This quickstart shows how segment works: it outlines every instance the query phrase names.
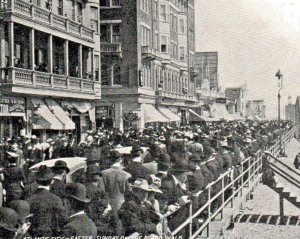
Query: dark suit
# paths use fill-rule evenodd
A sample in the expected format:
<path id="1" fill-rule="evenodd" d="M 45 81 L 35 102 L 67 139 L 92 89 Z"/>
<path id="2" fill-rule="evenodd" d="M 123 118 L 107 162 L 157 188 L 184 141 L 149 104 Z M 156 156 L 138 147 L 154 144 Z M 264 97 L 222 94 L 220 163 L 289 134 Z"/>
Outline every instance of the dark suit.
<path id="1" fill-rule="evenodd" d="M 63 198 L 65 194 L 65 189 L 66 185 L 62 180 L 55 178 L 54 177 L 52 184 L 50 186 L 50 192 L 60 197 L 61 198 Z"/>
<path id="2" fill-rule="evenodd" d="M 69 218 L 66 222 L 61 231 L 60 236 L 64 236 L 69 238 L 73 236 L 73 237 L 80 236 L 89 236 L 93 238 L 93 239 L 97 237 L 97 229 L 93 221 L 84 213 L 85 214 L 76 215 Z"/>
<path id="3" fill-rule="evenodd" d="M 155 212 L 150 206 L 144 206 L 137 200 L 135 196 L 132 192 L 128 192 L 126 196 L 126 200 L 123 204 L 118 213 L 121 220 L 123 224 L 125 231 L 125 236 L 131 235 L 136 232 L 143 236 L 157 233 L 156 232 L 156 226 L 159 222 L 159 216 Z"/>
<path id="4" fill-rule="evenodd" d="M 46 236 L 50 237 L 58 235 L 58 232 L 64 223 L 67 217 L 65 208 L 64 208 L 62 200 L 57 196 L 51 193 L 47 190 L 38 188 L 37 191 L 27 200 L 30 204 L 30 211 L 33 215 L 32 220 L 32 224 L 28 232 L 34 237 L 46 237 Z"/>
<path id="5" fill-rule="evenodd" d="M 124 170 L 127 172 L 133 177 L 129 178 L 129 182 L 133 182 L 138 178 L 140 178 L 147 179 L 147 175 L 148 176 L 152 174 L 151 170 L 150 170 L 142 165 L 141 163 L 133 162 L 132 163 L 128 165 L 128 167 Z"/>

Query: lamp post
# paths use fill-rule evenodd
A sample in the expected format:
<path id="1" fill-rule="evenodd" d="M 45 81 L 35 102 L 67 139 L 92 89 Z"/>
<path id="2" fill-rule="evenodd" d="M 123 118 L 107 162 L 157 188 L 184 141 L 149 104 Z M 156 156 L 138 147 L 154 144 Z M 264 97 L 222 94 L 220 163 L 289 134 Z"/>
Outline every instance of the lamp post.
<path id="1" fill-rule="evenodd" d="M 283 147 L 282 146 L 282 140 L 281 123 L 281 117 L 280 108 L 281 90 L 283 85 L 282 82 L 283 75 L 280 70 L 278 70 L 275 76 L 278 78 L 279 82 L 278 99 L 278 125 L 280 141 L 280 149 L 279 156 L 284 157 L 286 157 L 285 151 Z"/>

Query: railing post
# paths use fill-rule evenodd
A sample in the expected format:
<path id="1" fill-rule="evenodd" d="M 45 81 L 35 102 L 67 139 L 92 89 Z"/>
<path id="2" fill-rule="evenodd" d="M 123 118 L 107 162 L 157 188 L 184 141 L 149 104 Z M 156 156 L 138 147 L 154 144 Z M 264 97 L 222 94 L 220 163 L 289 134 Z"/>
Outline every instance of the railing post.
<path id="1" fill-rule="evenodd" d="M 193 217 L 192 219 L 193 213 L 193 200 L 191 199 L 189 206 L 189 214 L 190 218 L 189 227 L 189 238 L 191 238 L 193 234 Z"/>
<path id="2" fill-rule="evenodd" d="M 210 234 L 210 230 L 211 214 L 211 186 L 209 186 L 208 191 L 208 203 L 209 201 L 208 208 L 208 218 L 207 233 L 207 238 L 209 238 Z"/>
<path id="3" fill-rule="evenodd" d="M 223 213 L 225 198 L 225 192 L 224 187 L 225 185 L 224 180 L 224 176 L 222 179 L 222 206 L 221 215 L 221 219 L 225 218 L 224 217 L 224 211 Z"/>
<path id="4" fill-rule="evenodd" d="M 240 193 L 241 191 L 241 197 L 243 195 L 243 191 L 244 177 L 244 162 L 242 162 L 241 167 L 242 165 L 241 170 L 242 168 L 241 176 L 242 174 L 241 181 L 241 188 Z"/>

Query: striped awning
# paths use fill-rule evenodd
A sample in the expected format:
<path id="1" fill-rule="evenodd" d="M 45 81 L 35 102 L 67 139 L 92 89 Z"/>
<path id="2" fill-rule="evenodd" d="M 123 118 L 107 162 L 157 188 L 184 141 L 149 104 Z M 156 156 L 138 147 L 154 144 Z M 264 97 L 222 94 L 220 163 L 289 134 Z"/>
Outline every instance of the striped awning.
<path id="1" fill-rule="evenodd" d="M 144 107 L 144 117 L 145 123 L 162 122 L 162 123 L 167 122 L 171 121 L 165 117 L 157 110 L 156 110 L 154 106 L 149 104 L 145 104 Z"/>
<path id="2" fill-rule="evenodd" d="M 54 114 L 58 120 L 62 123 L 64 131 L 65 130 L 74 130 L 75 128 L 75 124 L 69 117 L 65 111 L 59 106 L 55 100 L 51 99 L 46 99 L 46 102 L 49 108 Z"/>
<path id="3" fill-rule="evenodd" d="M 175 115 L 171 110 L 170 111 L 167 107 L 161 106 L 157 108 L 159 109 L 159 110 L 165 118 L 169 119 L 170 122 L 177 122 L 181 120 L 179 116 Z"/>

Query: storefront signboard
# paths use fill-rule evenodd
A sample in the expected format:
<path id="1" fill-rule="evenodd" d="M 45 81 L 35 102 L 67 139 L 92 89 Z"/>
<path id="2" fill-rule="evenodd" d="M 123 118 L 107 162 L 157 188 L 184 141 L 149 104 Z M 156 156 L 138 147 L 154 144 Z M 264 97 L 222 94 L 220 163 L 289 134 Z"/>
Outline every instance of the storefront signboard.
<path id="1" fill-rule="evenodd" d="M 1 97 L 0 98 L 0 113 L 3 114 L 8 114 L 21 113 L 25 113 L 25 99 L 20 97 L 13 97 L 7 96 L 3 96 Z"/>

